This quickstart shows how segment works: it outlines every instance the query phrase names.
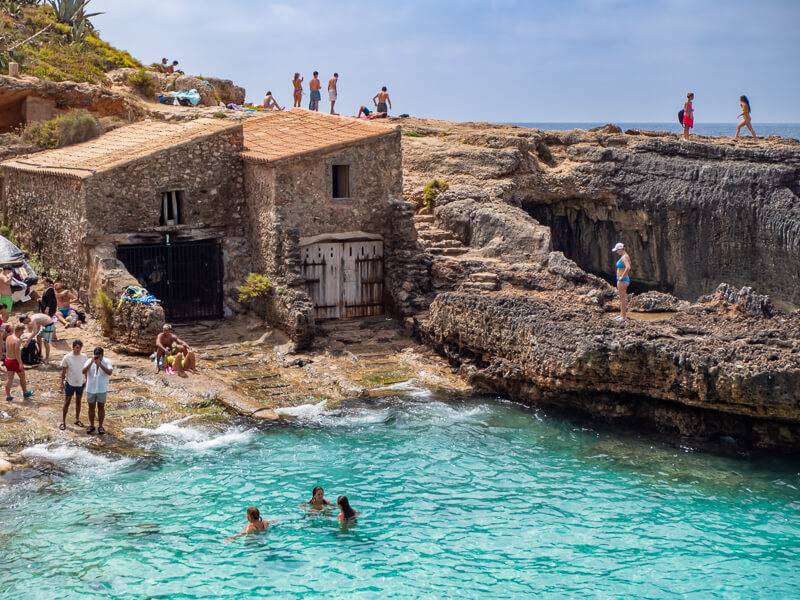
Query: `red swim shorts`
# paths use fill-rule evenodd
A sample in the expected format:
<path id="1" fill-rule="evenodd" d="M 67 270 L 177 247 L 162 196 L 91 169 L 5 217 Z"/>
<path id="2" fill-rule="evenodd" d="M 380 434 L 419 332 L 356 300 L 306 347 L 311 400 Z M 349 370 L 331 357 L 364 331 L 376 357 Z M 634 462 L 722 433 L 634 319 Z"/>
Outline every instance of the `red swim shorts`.
<path id="1" fill-rule="evenodd" d="M 22 373 L 22 368 L 16 359 L 5 359 L 4 363 L 7 370 L 13 372 L 18 373 Z"/>

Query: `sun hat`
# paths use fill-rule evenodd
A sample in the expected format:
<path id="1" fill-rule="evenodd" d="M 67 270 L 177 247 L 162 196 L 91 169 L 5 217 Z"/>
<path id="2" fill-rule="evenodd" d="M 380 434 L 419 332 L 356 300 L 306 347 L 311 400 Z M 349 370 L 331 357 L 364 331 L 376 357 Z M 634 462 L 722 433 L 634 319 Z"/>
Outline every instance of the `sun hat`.
<path id="1" fill-rule="evenodd" d="M 624 249 L 624 244 L 620 242 L 617 242 L 611 251 L 614 252 Z"/>

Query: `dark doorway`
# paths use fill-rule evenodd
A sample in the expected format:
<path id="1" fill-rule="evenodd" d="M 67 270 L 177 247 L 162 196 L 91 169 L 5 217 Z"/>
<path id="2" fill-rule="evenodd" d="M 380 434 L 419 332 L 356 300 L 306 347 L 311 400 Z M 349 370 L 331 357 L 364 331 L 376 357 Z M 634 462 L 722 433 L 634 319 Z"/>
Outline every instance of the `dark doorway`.
<path id="1" fill-rule="evenodd" d="M 221 249 L 218 241 L 206 241 L 162 244 L 124 245 L 117 247 L 117 257 L 134 277 L 152 294 L 161 300 L 167 320 L 186 320 L 222 317 L 222 278 Z"/>

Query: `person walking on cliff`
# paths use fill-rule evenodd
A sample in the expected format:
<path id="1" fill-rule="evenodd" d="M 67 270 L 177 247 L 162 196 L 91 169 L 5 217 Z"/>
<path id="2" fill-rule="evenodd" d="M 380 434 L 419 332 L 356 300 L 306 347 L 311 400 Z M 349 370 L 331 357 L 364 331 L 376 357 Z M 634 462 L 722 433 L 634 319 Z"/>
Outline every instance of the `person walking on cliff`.
<path id="1" fill-rule="evenodd" d="M 106 433 L 103 425 L 105 417 L 105 406 L 109 384 L 109 380 L 113 370 L 112 362 L 104 357 L 104 349 L 98 346 L 93 353 L 93 357 L 87 360 L 81 372 L 86 376 L 86 390 L 90 425 L 86 432 L 91 435 L 95 430 L 95 413 L 97 408 L 98 426 L 97 431 L 100 436 Z"/>
<path id="2" fill-rule="evenodd" d="M 683 122 L 684 128 L 683 135 L 683 139 L 687 141 L 689 140 L 689 131 L 693 126 L 693 107 L 692 103 L 694 98 L 694 93 L 688 93 L 686 103 L 685 101 L 683 112 Z"/>
<path id="3" fill-rule="evenodd" d="M 627 291 L 630 281 L 629 274 L 631 267 L 631 259 L 626 251 L 623 243 L 619 242 L 612 248 L 612 253 L 616 252 L 620 257 L 616 263 L 616 271 L 617 287 L 620 300 L 620 315 L 615 317 L 615 320 L 624 321 L 627 319 Z"/>
<path id="4" fill-rule="evenodd" d="M 338 82 L 338 73 L 335 72 L 333 76 L 328 83 L 328 91 L 330 103 L 331 107 L 330 114 L 334 115 L 338 114 L 334 112 L 334 106 L 338 96 L 337 84 Z"/>
<path id="5" fill-rule="evenodd" d="M 302 88 L 302 84 L 305 78 L 301 78 L 299 73 L 295 73 L 292 83 L 293 87 L 293 101 L 294 99 L 293 107 L 297 108 L 301 108 L 301 102 L 303 93 Z"/>
<path id="6" fill-rule="evenodd" d="M 312 79 L 309 83 L 310 95 L 310 104 L 309 109 L 313 111 L 317 112 L 319 108 L 319 103 L 321 100 L 321 83 L 318 77 L 319 73 L 314 70 Z"/>
<path id="7" fill-rule="evenodd" d="M 743 118 L 742 122 L 738 124 L 735 136 L 733 141 L 738 141 L 739 135 L 742 128 L 746 126 L 753 136 L 754 140 L 757 140 L 758 138 L 751 124 L 750 109 L 749 99 L 743 94 L 740 98 L 740 104 L 742 112 L 738 116 Z"/>

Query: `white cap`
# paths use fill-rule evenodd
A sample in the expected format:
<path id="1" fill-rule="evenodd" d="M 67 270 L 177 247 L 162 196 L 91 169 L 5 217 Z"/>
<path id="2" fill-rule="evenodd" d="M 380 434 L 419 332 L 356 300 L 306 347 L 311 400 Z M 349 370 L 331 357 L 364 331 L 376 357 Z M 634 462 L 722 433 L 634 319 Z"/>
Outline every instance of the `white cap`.
<path id="1" fill-rule="evenodd" d="M 614 252 L 624 249 L 624 244 L 620 242 L 619 242 L 615 244 L 611 251 Z"/>

